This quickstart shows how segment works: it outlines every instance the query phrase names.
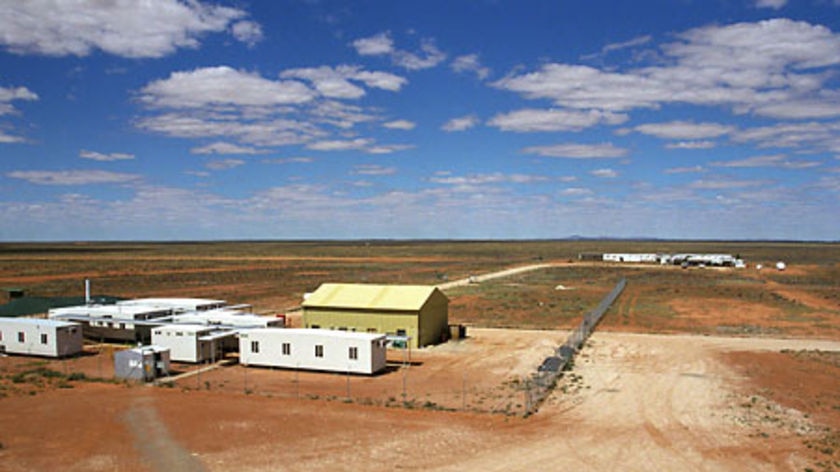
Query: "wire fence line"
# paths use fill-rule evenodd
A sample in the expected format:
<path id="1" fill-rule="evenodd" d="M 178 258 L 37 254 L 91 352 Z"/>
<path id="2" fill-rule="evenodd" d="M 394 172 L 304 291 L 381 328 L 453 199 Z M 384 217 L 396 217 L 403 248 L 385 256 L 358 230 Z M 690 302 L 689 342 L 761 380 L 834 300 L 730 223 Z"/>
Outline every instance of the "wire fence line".
<path id="1" fill-rule="evenodd" d="M 564 344 L 557 348 L 553 356 L 547 357 L 527 382 L 525 386 L 525 400 L 524 417 L 537 412 L 540 406 L 555 387 L 558 379 L 563 372 L 571 368 L 575 355 L 579 352 L 602 318 L 625 288 L 627 279 L 622 278 L 609 294 L 592 310 L 586 314 L 581 322 L 571 333 Z"/>

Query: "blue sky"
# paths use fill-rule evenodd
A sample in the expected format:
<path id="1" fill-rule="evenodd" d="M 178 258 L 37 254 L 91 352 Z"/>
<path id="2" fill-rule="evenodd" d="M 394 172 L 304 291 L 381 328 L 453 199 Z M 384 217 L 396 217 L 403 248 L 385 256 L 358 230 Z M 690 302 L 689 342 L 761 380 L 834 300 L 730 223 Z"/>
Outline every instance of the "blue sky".
<path id="1" fill-rule="evenodd" d="M 650 238 L 840 240 L 840 0 L 580 1 L 239 1 L 116 0 L 112 1 L 0 0 L 0 240 L 458 238 L 646 237 Z"/>

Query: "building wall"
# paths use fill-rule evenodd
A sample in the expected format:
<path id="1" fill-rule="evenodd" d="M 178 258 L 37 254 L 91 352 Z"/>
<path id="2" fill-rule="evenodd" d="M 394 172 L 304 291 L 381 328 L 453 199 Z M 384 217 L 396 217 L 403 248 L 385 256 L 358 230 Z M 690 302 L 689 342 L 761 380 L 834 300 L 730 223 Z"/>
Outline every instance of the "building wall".
<path id="1" fill-rule="evenodd" d="M 367 332 L 385 334 L 403 334 L 411 337 L 411 347 L 418 347 L 418 335 L 420 330 L 419 321 L 419 312 L 396 312 L 370 311 L 332 308 L 333 309 L 324 309 L 307 306 L 304 310 L 304 327 L 309 328 L 316 328 L 336 330 L 345 330 L 351 332 Z"/>
<path id="2" fill-rule="evenodd" d="M 64 357 L 73 355 L 82 351 L 83 343 L 81 326 L 74 324 L 69 325 L 65 324 L 57 325 L 49 320 L 13 319 L 0 319 L 0 345 L 6 353 L 53 357 Z"/>
<path id="3" fill-rule="evenodd" d="M 212 343 L 208 341 L 200 341 L 197 339 L 207 333 L 204 331 L 197 331 L 185 329 L 177 326 L 161 327 L 152 329 L 152 343 L 156 345 L 170 349 L 170 359 L 177 362 L 184 362 L 195 363 L 213 360 Z"/>
<path id="4" fill-rule="evenodd" d="M 346 372 L 366 374 L 373 374 L 385 368 L 386 362 L 385 336 L 351 336 L 333 331 L 316 329 L 296 329 L 266 328 L 249 330 L 240 334 L 240 362 L 244 365 L 256 365 L 336 372 Z M 355 359 L 351 357 L 350 348 L 354 349 Z M 284 343 L 288 345 L 289 350 L 284 353 Z"/>
<path id="5" fill-rule="evenodd" d="M 419 315 L 419 332 L 417 338 L 417 342 L 413 343 L 413 347 L 421 347 L 438 343 L 442 341 L 443 337 L 448 335 L 448 298 L 436 288 L 421 309 Z"/>

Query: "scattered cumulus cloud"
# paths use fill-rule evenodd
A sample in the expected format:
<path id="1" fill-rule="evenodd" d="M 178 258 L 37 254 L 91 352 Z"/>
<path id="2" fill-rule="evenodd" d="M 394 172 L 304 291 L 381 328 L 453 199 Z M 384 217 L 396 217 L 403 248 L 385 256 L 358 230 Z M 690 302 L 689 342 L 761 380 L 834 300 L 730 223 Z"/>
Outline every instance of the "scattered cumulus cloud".
<path id="1" fill-rule="evenodd" d="M 479 123 L 478 117 L 474 115 L 468 115 L 464 116 L 451 119 L 444 124 L 441 128 L 444 131 L 451 132 L 464 131 L 474 127 Z"/>
<path id="2" fill-rule="evenodd" d="M 359 55 L 365 56 L 391 54 L 394 50 L 394 45 L 389 32 L 384 32 L 370 37 L 358 39 L 352 42 L 352 45 L 356 50 Z"/>
<path id="3" fill-rule="evenodd" d="M 102 153 L 93 151 L 85 150 L 80 150 L 79 157 L 86 159 L 103 162 L 119 161 L 124 160 L 132 160 L 136 157 L 132 154 L 126 153 Z"/>
<path id="4" fill-rule="evenodd" d="M 589 144 L 567 143 L 543 146 L 534 146 L 523 149 L 522 152 L 526 154 L 534 154 L 545 157 L 551 157 L 577 159 L 620 158 L 625 156 L 628 152 L 627 149 L 615 146 L 611 143 Z"/>
<path id="5" fill-rule="evenodd" d="M 270 152 L 269 150 L 248 146 L 242 146 L 231 143 L 219 141 L 203 146 L 193 148 L 189 151 L 193 154 L 227 154 L 250 155 L 264 154 Z"/>
<path id="6" fill-rule="evenodd" d="M 601 169 L 597 169 L 590 172 L 590 174 L 596 177 L 603 178 L 614 178 L 618 177 L 619 173 L 612 169 L 606 168 Z"/>
<path id="7" fill-rule="evenodd" d="M 358 81 L 369 87 L 378 88 L 391 91 L 399 91 L 401 87 L 407 83 L 406 79 L 396 75 L 385 72 L 370 72 L 362 70 L 358 67 L 345 65 L 335 67 L 323 66 L 315 68 L 307 68 L 291 69 L 284 71 L 279 75 L 283 78 L 295 78 L 309 81 L 323 97 L 345 99 L 356 99 L 365 95 L 365 90 L 361 87 L 352 83 L 352 81 Z"/>
<path id="8" fill-rule="evenodd" d="M 385 167 L 380 165 L 372 164 L 363 164 L 355 166 L 353 170 L 353 174 L 358 175 L 368 175 L 375 176 L 392 175 L 396 173 L 397 169 L 394 167 Z"/>
<path id="9" fill-rule="evenodd" d="M 488 121 L 487 125 L 499 128 L 503 131 L 526 132 L 545 132 L 578 131 L 601 124 L 618 125 L 628 120 L 628 116 L 624 114 L 594 110 L 583 111 L 573 110 L 543 109 L 525 109 L 497 115 Z"/>
<path id="10" fill-rule="evenodd" d="M 0 117 L 7 116 L 16 115 L 20 113 L 12 104 L 13 101 L 35 101 L 39 99 L 38 95 L 25 87 L 4 87 L 0 86 Z M 11 124 L 0 121 L 0 144 L 7 143 L 15 143 L 24 142 L 25 138 L 5 131 L 4 128 L 12 128 Z"/>
<path id="11" fill-rule="evenodd" d="M 674 121 L 665 123 L 654 123 L 639 125 L 633 128 L 638 132 L 664 139 L 695 140 L 700 140 L 719 137 L 731 133 L 735 127 L 712 123 L 697 123 L 682 121 Z"/>
<path id="12" fill-rule="evenodd" d="M 396 120 L 384 123 L 383 122 L 383 127 L 390 129 L 408 130 L 412 130 L 416 127 L 416 123 L 406 120 Z"/>
<path id="13" fill-rule="evenodd" d="M 6 174 L 8 178 L 21 179 L 33 184 L 44 185 L 77 185 L 110 184 L 127 183 L 139 180 L 141 176 L 134 174 L 113 172 L 98 170 L 67 170 L 65 171 L 13 171 Z"/>
<path id="14" fill-rule="evenodd" d="M 718 161 L 710 163 L 711 166 L 733 168 L 778 167 L 788 169 L 802 169 L 820 166 L 821 162 L 817 161 L 791 160 L 784 154 L 767 155 L 755 156 L 743 159 L 724 161 Z"/>
<path id="15" fill-rule="evenodd" d="M 308 149 L 320 151 L 337 151 L 360 150 L 370 147 L 373 143 L 373 139 L 357 138 L 350 140 L 330 140 L 314 142 L 307 145 Z"/>
<path id="16" fill-rule="evenodd" d="M 214 170 L 226 170 L 235 168 L 244 165 L 246 161 L 239 159 L 221 159 L 219 160 L 212 160 L 207 162 L 205 166 L 209 169 Z"/>
<path id="17" fill-rule="evenodd" d="M 788 2 L 788 0 L 756 0 L 756 8 L 768 8 L 778 10 L 784 7 Z"/>
<path id="18" fill-rule="evenodd" d="M 450 66 L 454 72 L 459 73 L 469 73 L 467 72 L 475 73 L 480 80 L 485 80 L 490 74 L 490 68 L 482 65 L 477 54 L 470 54 L 456 57 L 452 62 Z"/>
<path id="19" fill-rule="evenodd" d="M 316 95 L 309 87 L 298 81 L 276 81 L 264 78 L 257 74 L 234 69 L 227 66 L 197 68 L 191 71 L 173 72 L 168 78 L 154 81 L 140 89 L 138 101 L 149 107 L 196 108 L 218 105 L 231 105 L 259 107 L 300 104 L 314 99 Z"/>
<path id="20" fill-rule="evenodd" d="M 269 164 L 290 164 L 294 163 L 299 164 L 311 163 L 315 161 L 315 159 L 308 157 L 288 157 L 286 158 L 278 158 L 266 159 L 262 160 L 262 163 Z"/>
<path id="21" fill-rule="evenodd" d="M 419 51 L 413 52 L 396 48 L 389 32 L 384 32 L 370 37 L 355 40 L 351 44 L 359 55 L 366 56 L 388 55 L 394 65 L 410 70 L 418 70 L 432 68 L 446 60 L 446 54 L 439 49 L 432 39 L 422 39 Z"/>
<path id="22" fill-rule="evenodd" d="M 237 21 L 231 28 L 231 32 L 237 40 L 246 44 L 250 47 L 253 47 L 263 39 L 263 33 L 261 25 L 253 21 Z"/>
<path id="23" fill-rule="evenodd" d="M 229 27 L 237 40 L 252 44 L 260 39 L 259 26 L 247 19 L 248 13 L 242 9 L 203 3 L 197 0 L 188 1 L 170 0 L 148 0 L 140 2 L 131 0 L 59 2 L 48 0 L 8 1 L 0 3 L 0 42 L 8 51 L 18 54 L 36 54 L 52 56 L 86 56 L 97 50 L 110 54 L 131 58 L 159 58 L 173 53 L 180 48 L 199 48 L 201 37 L 207 34 L 225 32 Z"/>
<path id="24" fill-rule="evenodd" d="M 674 174 L 697 173 L 701 173 L 705 172 L 705 168 L 699 165 L 694 166 L 670 168 L 665 170 L 664 173 L 669 174 Z"/>
<path id="25" fill-rule="evenodd" d="M 686 141 L 672 142 L 668 143 L 665 147 L 669 149 L 698 150 L 716 148 L 717 144 L 713 141 L 705 140 L 703 141 Z"/>
<path id="26" fill-rule="evenodd" d="M 615 111 L 638 109 L 657 109 L 670 104 L 686 104 L 704 106 L 727 106 L 737 113 L 750 113 L 761 116 L 823 117 L 840 113 L 840 98 L 833 90 L 825 91 L 825 85 L 831 76 L 818 70 L 840 64 L 840 36 L 823 26 L 781 18 L 752 23 L 704 26 L 678 34 L 673 42 L 660 46 L 657 52 L 664 58 L 656 65 L 624 70 L 610 70 L 574 64 L 549 63 L 532 72 L 515 72 L 493 83 L 493 87 L 517 93 L 528 99 L 550 100 L 555 106 L 578 109 L 595 109 Z M 821 100 L 825 103 L 809 112 L 806 104 Z"/>

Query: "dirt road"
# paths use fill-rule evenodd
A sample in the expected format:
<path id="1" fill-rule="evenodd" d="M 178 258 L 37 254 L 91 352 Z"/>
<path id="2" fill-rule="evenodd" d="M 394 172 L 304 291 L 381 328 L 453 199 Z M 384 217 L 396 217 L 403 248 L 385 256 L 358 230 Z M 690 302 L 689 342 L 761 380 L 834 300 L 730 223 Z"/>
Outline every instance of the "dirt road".
<path id="1" fill-rule="evenodd" d="M 76 388 L 0 399 L 0 470 L 44 470 L 61 463 L 73 470 L 151 470 L 173 464 L 210 470 L 430 470 L 689 470 L 800 470 L 814 466 L 813 451 L 803 443 L 819 431 L 813 420 L 797 410 L 780 407 L 757 392 L 744 391 L 745 378 L 728 365 L 723 354 L 741 351 L 763 352 L 804 349 L 840 352 L 840 341 L 629 334 L 596 331 L 566 377 L 536 415 L 526 419 L 498 415 L 370 406 L 333 401 L 279 398 L 267 395 L 79 383 Z M 501 377 L 517 375 L 539 359 L 540 349 L 516 351 L 525 338 L 539 346 L 565 337 L 561 331 L 525 332 L 474 328 L 468 343 L 428 352 L 429 359 L 418 371 L 444 363 L 446 355 L 460 362 L 481 362 L 482 369 L 502 368 Z M 162 435 L 169 443 L 137 441 L 143 431 Z M 521 352 L 522 359 L 510 359 L 511 351 Z M 435 371 L 430 371 L 428 381 L 435 382 Z"/>
<path id="2" fill-rule="evenodd" d="M 543 263 L 517 267 L 495 272 L 473 276 L 437 285 L 440 290 L 445 290 L 460 286 L 467 285 L 471 283 L 478 283 L 528 272 L 538 270 L 559 266 L 559 263 Z"/>

